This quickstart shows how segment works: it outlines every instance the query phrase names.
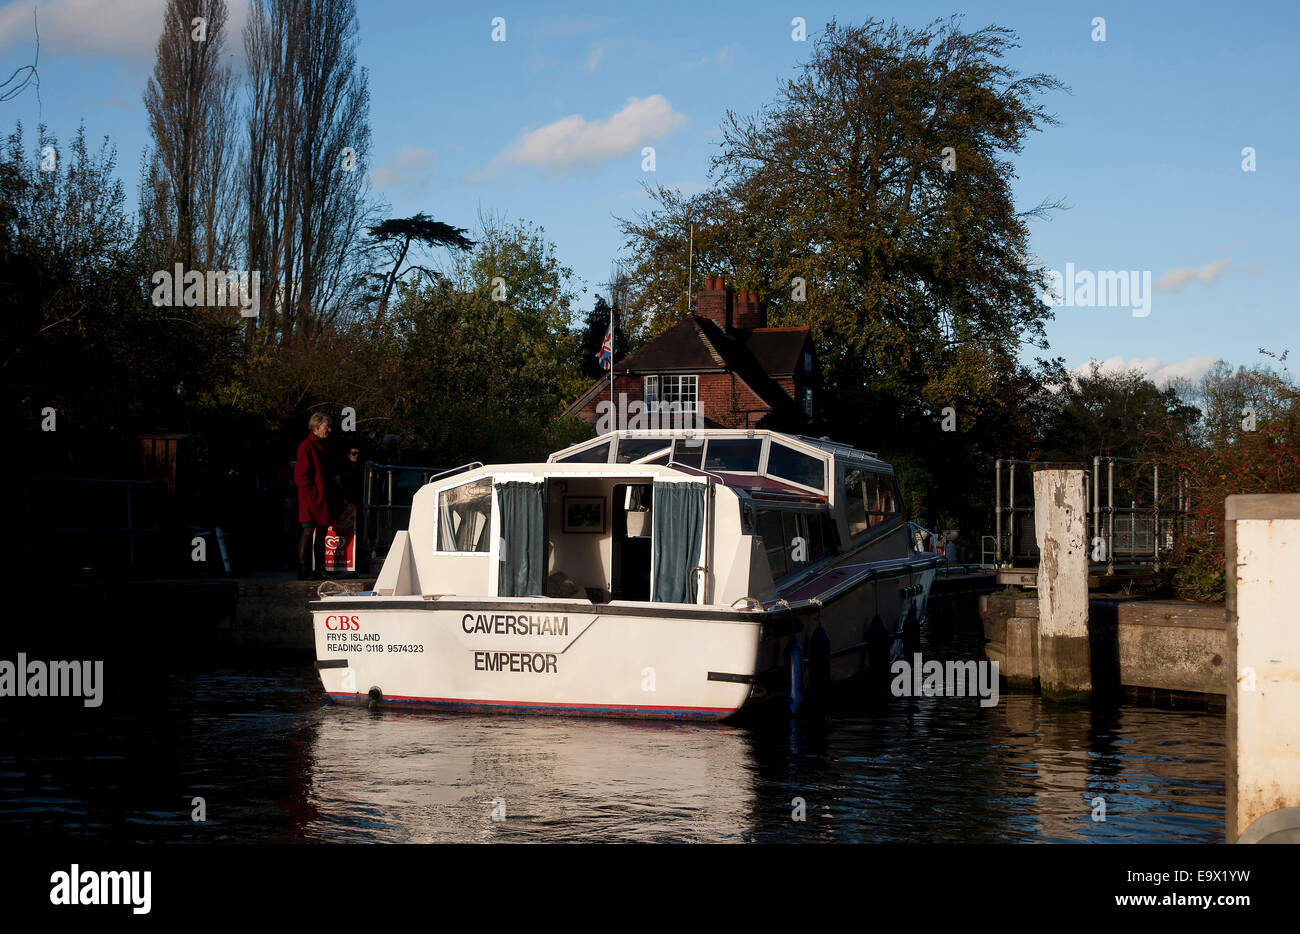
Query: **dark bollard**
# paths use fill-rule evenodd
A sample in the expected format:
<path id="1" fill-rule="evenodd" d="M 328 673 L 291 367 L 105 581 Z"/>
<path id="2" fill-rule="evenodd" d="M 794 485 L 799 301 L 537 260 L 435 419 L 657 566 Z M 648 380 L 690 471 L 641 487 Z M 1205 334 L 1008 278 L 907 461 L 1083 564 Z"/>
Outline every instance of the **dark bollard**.
<path id="1" fill-rule="evenodd" d="M 828 704 L 830 690 L 830 641 L 824 629 L 820 624 L 809 639 L 807 689 L 806 696 L 807 706 L 821 710 Z"/>
<path id="2" fill-rule="evenodd" d="M 787 697 L 789 713 L 793 715 L 797 714 L 802 704 L 804 695 L 803 674 L 803 648 L 797 641 L 792 641 L 787 652 Z"/>

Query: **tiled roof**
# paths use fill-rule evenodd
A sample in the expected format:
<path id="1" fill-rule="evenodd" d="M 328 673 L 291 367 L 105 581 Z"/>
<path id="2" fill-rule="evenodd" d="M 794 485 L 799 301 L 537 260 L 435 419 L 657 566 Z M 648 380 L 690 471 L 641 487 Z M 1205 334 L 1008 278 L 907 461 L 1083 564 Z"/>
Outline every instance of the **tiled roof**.
<path id="1" fill-rule="evenodd" d="M 769 407 L 776 418 L 802 420 L 802 410 L 776 380 L 796 374 L 809 332 L 806 327 L 756 329 L 752 331 L 738 330 L 727 333 L 709 318 L 693 315 L 686 318 L 615 365 L 615 377 L 661 373 L 682 373 L 733 372 L 749 386 Z M 566 412 L 572 413 L 581 409 L 608 383 L 605 379 L 595 382 Z"/>

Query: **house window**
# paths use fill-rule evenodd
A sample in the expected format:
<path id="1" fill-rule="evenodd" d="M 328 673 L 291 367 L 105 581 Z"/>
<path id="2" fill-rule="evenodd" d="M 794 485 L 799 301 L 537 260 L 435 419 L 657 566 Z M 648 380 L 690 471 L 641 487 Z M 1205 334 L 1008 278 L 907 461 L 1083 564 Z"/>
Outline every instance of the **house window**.
<path id="1" fill-rule="evenodd" d="M 812 355 L 811 351 L 805 351 L 803 357 L 803 370 L 805 375 L 810 375 L 812 372 Z"/>
<path id="2" fill-rule="evenodd" d="M 685 413 L 695 413 L 698 385 L 698 376 L 690 376 L 662 375 L 664 376 L 646 376 L 644 384 L 644 401 L 649 412 L 656 413 L 662 410 Z"/>
<path id="3" fill-rule="evenodd" d="M 813 390 L 807 386 L 802 389 L 802 404 L 805 414 L 808 418 L 812 418 L 813 414 Z"/>

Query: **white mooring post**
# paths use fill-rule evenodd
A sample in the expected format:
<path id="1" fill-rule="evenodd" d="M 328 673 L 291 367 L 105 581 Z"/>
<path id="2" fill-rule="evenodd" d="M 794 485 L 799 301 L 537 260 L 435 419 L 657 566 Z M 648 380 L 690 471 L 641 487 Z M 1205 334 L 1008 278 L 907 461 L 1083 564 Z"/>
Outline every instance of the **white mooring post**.
<path id="1" fill-rule="evenodd" d="M 1225 834 L 1227 842 L 1300 842 L 1300 574 L 1295 573 L 1300 556 L 1300 494 L 1230 495 L 1225 502 L 1225 561 L 1228 664 L 1237 681 L 1229 686 L 1227 702 L 1227 798 Z"/>
<path id="2" fill-rule="evenodd" d="M 1089 700 L 1092 691 L 1088 615 L 1088 567 L 1085 478 L 1083 470 L 1044 469 L 1033 473 L 1036 536 L 1040 554 L 1037 584 L 1039 603 L 1038 634 L 1040 692 L 1046 698 L 1057 701 L 1082 702 Z"/>

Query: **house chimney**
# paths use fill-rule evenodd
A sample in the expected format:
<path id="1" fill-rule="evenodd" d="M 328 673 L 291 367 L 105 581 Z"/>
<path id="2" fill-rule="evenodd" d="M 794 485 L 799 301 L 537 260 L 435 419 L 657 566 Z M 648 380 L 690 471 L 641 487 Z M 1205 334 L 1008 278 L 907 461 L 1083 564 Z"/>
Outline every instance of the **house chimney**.
<path id="1" fill-rule="evenodd" d="M 730 328 L 732 314 L 731 297 L 727 291 L 722 276 L 706 278 L 705 288 L 695 296 L 695 315 L 713 320 L 717 326 L 725 331 Z"/>
<path id="2" fill-rule="evenodd" d="M 765 316 L 756 294 L 747 290 L 743 290 L 738 297 L 733 316 L 733 327 L 737 330 L 752 330 L 765 327 Z"/>

